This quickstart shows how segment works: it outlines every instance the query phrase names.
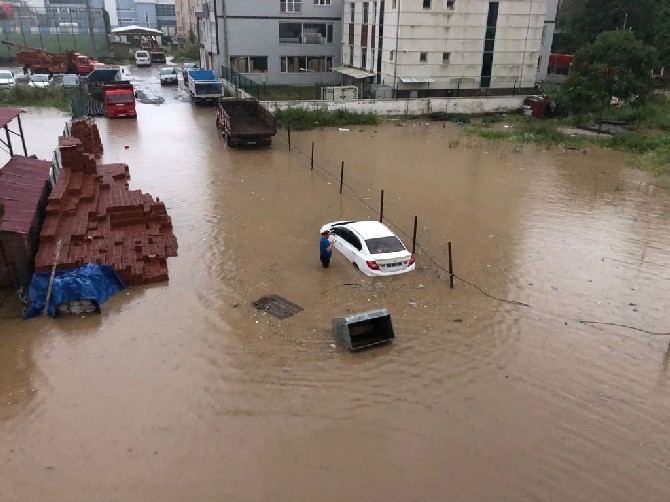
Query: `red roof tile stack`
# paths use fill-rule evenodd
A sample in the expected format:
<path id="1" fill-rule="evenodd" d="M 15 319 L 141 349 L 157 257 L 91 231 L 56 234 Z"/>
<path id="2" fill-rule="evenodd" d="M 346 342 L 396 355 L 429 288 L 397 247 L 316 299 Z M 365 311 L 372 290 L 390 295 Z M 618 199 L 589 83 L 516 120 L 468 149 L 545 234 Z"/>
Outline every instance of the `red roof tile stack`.
<path id="1" fill-rule="evenodd" d="M 40 237 L 40 246 L 35 262 L 36 272 L 46 272 L 52 268 L 58 239 L 62 241 L 57 269 L 77 268 L 87 263 L 107 264 L 113 267 L 128 285 L 144 284 L 168 280 L 167 257 L 177 256 L 177 241 L 172 230 L 172 223 L 164 204 L 150 195 L 137 190 L 129 190 L 129 167 L 125 164 L 96 164 L 95 157 L 103 152 L 96 125 L 88 121 L 73 122 L 71 132 L 78 137 L 59 138 L 62 169 L 48 202 L 47 214 Z"/>

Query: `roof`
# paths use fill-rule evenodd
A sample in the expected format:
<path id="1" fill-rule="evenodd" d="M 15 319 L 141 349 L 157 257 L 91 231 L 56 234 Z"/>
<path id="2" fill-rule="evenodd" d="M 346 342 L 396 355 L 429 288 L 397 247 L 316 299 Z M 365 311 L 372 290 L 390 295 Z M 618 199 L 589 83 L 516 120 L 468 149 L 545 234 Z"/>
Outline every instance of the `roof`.
<path id="1" fill-rule="evenodd" d="M 370 77 L 374 77 L 376 74 L 361 69 L 348 67 L 335 67 L 331 70 L 337 72 L 350 76 L 355 79 L 360 79 Z"/>
<path id="2" fill-rule="evenodd" d="M 131 25 L 129 26 L 121 27 L 112 29 L 110 32 L 113 35 L 143 35 L 141 34 L 150 35 L 163 35 L 163 32 L 160 30 L 144 27 L 136 25 Z"/>
<path id="3" fill-rule="evenodd" d="M 345 226 L 355 231 L 364 239 L 369 239 L 381 237 L 391 236 L 395 235 L 387 226 L 380 222 L 372 220 L 373 221 L 339 221 L 326 225 L 337 226 Z"/>
<path id="4" fill-rule="evenodd" d="M 404 83 L 412 84 L 417 83 L 430 83 L 434 82 L 433 78 L 429 77 L 399 77 L 400 81 Z"/>
<path id="5" fill-rule="evenodd" d="M 15 108 L 8 108 L 2 107 L 4 108 L 0 108 L 0 127 L 4 127 L 8 123 L 18 116 L 23 110 Z"/>
<path id="6" fill-rule="evenodd" d="M 38 206 L 46 185 L 49 181 L 51 162 L 22 156 L 15 155 L 0 171 L 0 200 L 4 205 L 4 214 L 0 220 L 0 232 L 13 232 L 23 234 L 28 234 L 32 225 Z"/>

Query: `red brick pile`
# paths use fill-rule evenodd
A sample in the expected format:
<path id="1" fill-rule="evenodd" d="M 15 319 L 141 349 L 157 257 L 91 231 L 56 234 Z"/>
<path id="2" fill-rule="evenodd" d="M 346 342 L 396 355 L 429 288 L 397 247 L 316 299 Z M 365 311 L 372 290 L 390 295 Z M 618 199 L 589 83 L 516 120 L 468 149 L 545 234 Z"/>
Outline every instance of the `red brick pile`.
<path id="1" fill-rule="evenodd" d="M 72 124 L 72 137 L 60 137 L 59 142 L 62 169 L 48 201 L 45 220 L 40 236 L 40 246 L 35 261 L 35 272 L 50 272 L 55 257 L 57 242 L 61 241 L 57 269 L 71 269 L 88 263 L 109 264 L 129 286 L 168 280 L 167 257 L 177 256 L 177 241 L 172 230 L 172 224 L 164 203 L 138 190 L 129 190 L 129 167 L 125 164 L 109 164 L 97 165 L 95 158 L 103 152 L 96 125 L 88 121 L 79 121 Z"/>

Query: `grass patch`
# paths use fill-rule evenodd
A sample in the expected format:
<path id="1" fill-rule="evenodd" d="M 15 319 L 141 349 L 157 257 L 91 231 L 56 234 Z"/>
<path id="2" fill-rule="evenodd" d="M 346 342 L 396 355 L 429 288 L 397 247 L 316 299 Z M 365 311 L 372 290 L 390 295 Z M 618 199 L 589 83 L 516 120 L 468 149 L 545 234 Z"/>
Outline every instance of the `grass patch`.
<path id="1" fill-rule="evenodd" d="M 319 127 L 331 127 L 361 125 L 375 125 L 379 124 L 380 120 L 376 114 L 370 113 L 353 113 L 342 110 L 338 110 L 332 113 L 320 110 L 312 111 L 308 111 L 298 108 L 289 108 L 289 109 L 276 111 L 275 115 L 281 127 L 289 127 L 294 130 L 307 130 Z"/>
<path id="2" fill-rule="evenodd" d="M 167 53 L 172 56 L 172 63 L 194 62 L 198 62 L 200 60 L 199 47 L 194 44 L 189 44 L 185 46 L 178 48 L 170 48 Z"/>
<path id="3" fill-rule="evenodd" d="M 23 86 L 17 86 L 11 89 L 5 89 L 0 91 L 0 106 L 32 106 L 54 108 L 66 112 L 70 112 L 72 107 L 72 101 L 74 97 L 74 91 L 60 87 L 51 87 L 46 89 Z"/>

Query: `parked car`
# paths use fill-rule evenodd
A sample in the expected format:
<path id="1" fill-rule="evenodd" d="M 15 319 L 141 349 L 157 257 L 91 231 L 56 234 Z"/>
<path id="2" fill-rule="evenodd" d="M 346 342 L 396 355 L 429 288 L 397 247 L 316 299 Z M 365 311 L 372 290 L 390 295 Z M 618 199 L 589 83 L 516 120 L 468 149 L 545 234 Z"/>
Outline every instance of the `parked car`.
<path id="1" fill-rule="evenodd" d="M 79 75 L 73 74 L 64 74 L 61 81 L 61 86 L 65 88 L 75 88 L 79 87 L 80 83 L 80 79 Z"/>
<path id="2" fill-rule="evenodd" d="M 16 82 L 15 77 L 12 71 L 6 70 L 0 70 L 0 88 L 11 88 L 16 86 Z"/>
<path id="3" fill-rule="evenodd" d="M 321 227 L 320 234 L 329 229 L 334 239 L 334 247 L 348 260 L 352 262 L 354 266 L 367 275 L 372 276 L 388 276 L 413 271 L 415 267 L 415 256 L 408 251 L 402 242 L 388 227 L 377 221 L 339 221 L 325 224 Z"/>
<path id="4" fill-rule="evenodd" d="M 198 69 L 198 65 L 196 63 L 190 62 L 186 62 L 182 64 L 182 75 L 185 86 L 187 84 L 188 76 L 188 71 L 194 69 Z"/>
<path id="5" fill-rule="evenodd" d="M 135 61 L 137 67 L 146 66 L 151 66 L 151 57 L 149 52 L 145 50 L 140 50 L 135 52 Z"/>
<path id="6" fill-rule="evenodd" d="M 46 88 L 50 87 L 53 83 L 53 76 L 50 74 L 32 74 L 29 80 L 28 86 L 38 88 Z"/>
<path id="7" fill-rule="evenodd" d="M 159 76 L 161 86 L 162 85 L 171 85 L 169 84 L 176 85 L 178 82 L 178 74 L 176 68 L 172 67 L 165 67 L 160 69 Z"/>

